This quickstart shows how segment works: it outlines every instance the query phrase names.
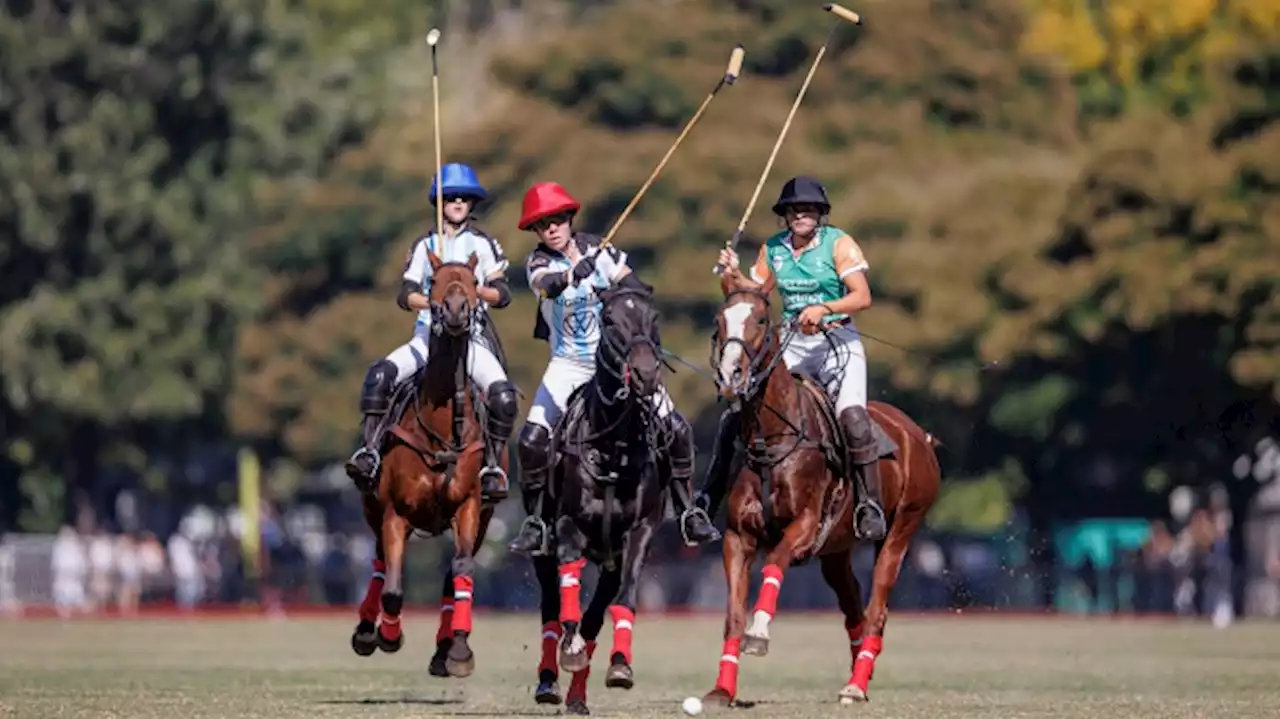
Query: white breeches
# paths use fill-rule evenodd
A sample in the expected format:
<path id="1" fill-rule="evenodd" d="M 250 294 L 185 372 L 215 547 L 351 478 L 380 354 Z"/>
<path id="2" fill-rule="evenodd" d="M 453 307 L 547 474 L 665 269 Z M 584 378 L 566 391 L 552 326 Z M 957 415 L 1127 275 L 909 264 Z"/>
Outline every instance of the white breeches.
<path id="1" fill-rule="evenodd" d="M 538 425 L 551 430 L 564 412 L 570 395 L 577 389 L 591 380 L 595 373 L 595 360 L 586 362 L 560 357 L 553 357 L 545 372 L 525 422 Z M 660 386 L 658 392 L 654 397 L 659 416 L 665 418 L 673 411 L 673 404 L 665 388 Z"/>
<path id="2" fill-rule="evenodd" d="M 867 368 L 863 344 L 856 330 L 847 326 L 831 329 L 828 337 L 820 333 L 812 335 L 794 334 L 784 350 L 784 362 L 790 370 L 811 375 L 826 386 L 828 393 L 834 398 L 837 415 L 850 407 L 867 407 Z"/>
<path id="3" fill-rule="evenodd" d="M 482 394 L 487 392 L 490 386 L 495 382 L 506 380 L 508 375 L 488 345 L 480 335 L 472 334 L 469 351 L 466 359 L 468 376 Z M 386 359 L 395 364 L 398 370 L 396 384 L 403 382 L 428 363 L 430 330 L 422 327 L 410 341 L 390 353 Z"/>

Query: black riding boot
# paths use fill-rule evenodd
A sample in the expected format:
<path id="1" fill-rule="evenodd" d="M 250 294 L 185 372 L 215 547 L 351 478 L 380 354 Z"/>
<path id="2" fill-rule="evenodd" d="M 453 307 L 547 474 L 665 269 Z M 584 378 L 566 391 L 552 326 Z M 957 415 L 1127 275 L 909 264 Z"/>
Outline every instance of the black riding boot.
<path id="1" fill-rule="evenodd" d="M 364 416 L 362 429 L 363 444 L 345 464 L 345 471 L 361 491 L 367 493 L 376 490 L 381 464 L 380 454 L 385 425 L 385 416 L 390 409 L 391 397 L 398 371 L 395 365 L 384 358 L 373 364 L 368 370 L 363 384 L 360 409 Z"/>
<path id="2" fill-rule="evenodd" d="M 862 489 L 854 511 L 855 530 L 860 538 L 873 541 L 883 540 L 887 533 L 887 523 L 882 504 L 881 485 L 878 468 L 878 451 L 871 418 L 864 407 L 851 407 L 840 414 L 840 420 L 848 441 L 853 462 L 857 466 L 862 482 Z"/>
<path id="3" fill-rule="evenodd" d="M 545 427 L 527 423 L 520 434 L 518 449 L 521 466 L 520 481 L 524 506 L 528 515 L 516 537 L 507 545 L 510 552 L 530 556 L 542 556 L 550 553 L 550 522 L 553 515 L 551 503 L 546 496 L 546 486 L 550 471 L 550 433 Z"/>
<path id="4" fill-rule="evenodd" d="M 500 501 L 508 496 L 509 489 L 508 474 L 502 469 L 501 460 L 507 451 L 507 445 L 518 409 L 515 386 L 507 380 L 490 385 L 487 398 L 487 414 L 485 467 L 481 470 L 482 497 L 487 501 Z"/>
<path id="5" fill-rule="evenodd" d="M 672 435 L 668 451 L 671 475 L 673 508 L 677 513 L 682 538 L 687 546 L 696 546 L 718 540 L 720 536 L 709 516 L 704 509 L 692 501 L 692 479 L 694 456 L 693 430 L 685 418 L 677 412 L 673 412 L 669 418 Z"/>
<path id="6" fill-rule="evenodd" d="M 740 413 L 732 410 L 725 410 L 720 417 L 713 453 L 704 478 L 702 488 L 695 500 L 695 504 L 705 510 L 708 518 L 713 520 L 729 488 L 736 451 L 736 444 L 740 428 L 739 423 Z"/>

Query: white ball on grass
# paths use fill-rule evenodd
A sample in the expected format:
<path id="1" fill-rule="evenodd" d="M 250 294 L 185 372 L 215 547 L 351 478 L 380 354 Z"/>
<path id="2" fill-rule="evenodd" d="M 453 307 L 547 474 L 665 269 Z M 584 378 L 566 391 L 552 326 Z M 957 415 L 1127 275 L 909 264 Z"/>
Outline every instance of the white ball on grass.
<path id="1" fill-rule="evenodd" d="M 682 709 L 687 716 L 698 716 L 702 711 L 703 707 L 702 702 L 698 697 L 690 696 L 685 699 L 682 704 Z"/>

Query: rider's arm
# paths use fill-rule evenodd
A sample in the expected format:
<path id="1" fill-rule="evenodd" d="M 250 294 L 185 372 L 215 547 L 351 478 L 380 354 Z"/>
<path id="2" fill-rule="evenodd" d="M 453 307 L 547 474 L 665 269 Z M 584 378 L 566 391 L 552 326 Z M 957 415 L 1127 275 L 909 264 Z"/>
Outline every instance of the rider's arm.
<path id="1" fill-rule="evenodd" d="M 477 263 L 476 272 L 481 281 L 477 290 L 479 298 L 495 309 L 502 309 L 510 304 L 510 292 L 506 277 L 509 262 L 496 239 L 484 233 L 478 233 L 482 240 L 477 247 Z"/>
<path id="2" fill-rule="evenodd" d="M 772 272 L 767 260 L 767 251 L 766 247 L 762 245 L 759 250 L 755 261 L 750 269 L 747 277 L 742 277 L 738 282 L 748 289 L 759 290 L 771 281 L 772 277 Z"/>
<path id="3" fill-rule="evenodd" d="M 829 302 L 825 304 L 831 313 L 846 314 L 854 314 L 870 307 L 872 303 L 871 293 L 866 276 L 869 265 L 861 249 L 851 237 L 846 234 L 836 240 L 834 251 L 835 266 L 847 291 L 844 297 L 834 302 Z"/>
<path id="4" fill-rule="evenodd" d="M 428 260 L 426 238 L 420 238 L 415 242 L 408 255 L 402 277 L 402 284 L 397 297 L 397 305 L 407 311 L 419 311 L 429 307 L 429 301 L 424 292 L 423 282 L 430 267 Z"/>
<path id="5" fill-rule="evenodd" d="M 529 258 L 526 265 L 528 286 L 542 297 L 553 299 L 557 298 L 571 283 L 570 271 L 554 271 L 549 268 L 550 260 L 536 251 Z"/>

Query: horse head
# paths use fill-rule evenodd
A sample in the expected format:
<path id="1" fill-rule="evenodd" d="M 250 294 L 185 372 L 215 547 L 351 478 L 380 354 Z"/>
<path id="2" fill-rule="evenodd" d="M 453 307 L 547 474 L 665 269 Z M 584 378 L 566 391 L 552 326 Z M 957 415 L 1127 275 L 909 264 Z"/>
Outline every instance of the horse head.
<path id="1" fill-rule="evenodd" d="M 434 272 L 429 297 L 433 328 L 454 337 L 468 335 L 478 305 L 477 280 L 474 272 L 478 261 L 477 255 L 472 254 L 466 263 L 442 261 L 435 253 L 428 251 L 428 257 Z"/>
<path id="2" fill-rule="evenodd" d="M 619 380 L 624 390 L 644 399 L 655 394 L 661 385 L 663 365 L 661 359 L 660 340 L 658 332 L 658 314 L 653 304 L 652 292 L 628 287 L 607 289 L 599 294 L 603 302 L 600 343 L 597 353 L 598 367 Z"/>
<path id="3" fill-rule="evenodd" d="M 749 398 L 771 371 L 770 359 L 777 349 L 774 345 L 777 336 L 772 325 L 769 296 L 775 284 L 772 277 L 760 288 L 751 287 L 735 279 L 725 277 L 720 281 L 725 300 L 717 313 L 717 327 L 712 346 L 712 365 L 717 369 L 717 385 L 721 396 L 731 400 L 739 400 Z"/>

